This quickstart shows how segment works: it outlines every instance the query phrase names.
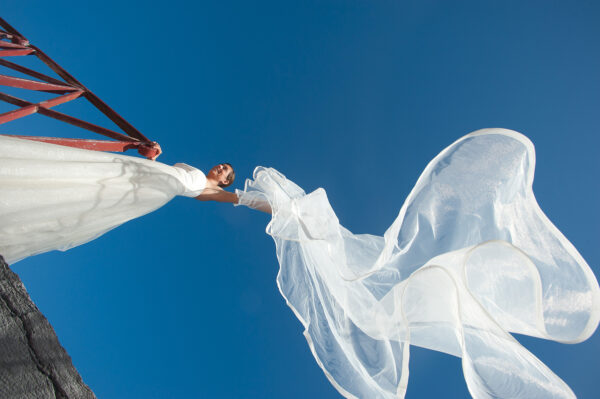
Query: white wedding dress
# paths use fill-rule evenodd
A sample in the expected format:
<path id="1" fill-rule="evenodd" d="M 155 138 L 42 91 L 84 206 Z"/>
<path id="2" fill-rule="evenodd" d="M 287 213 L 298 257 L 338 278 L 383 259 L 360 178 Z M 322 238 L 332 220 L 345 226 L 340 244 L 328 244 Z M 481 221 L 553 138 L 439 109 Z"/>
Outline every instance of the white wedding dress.
<path id="1" fill-rule="evenodd" d="M 0 254 L 10 264 L 29 256 L 56 249 L 65 250 L 92 240 L 125 222 L 148 213 L 162 206 L 176 195 L 197 196 L 205 188 L 206 178 L 202 171 L 185 164 L 169 165 L 134 157 L 109 153 L 92 151 L 8 137 L 0 135 Z"/>
<path id="2" fill-rule="evenodd" d="M 305 334 L 316 361 L 339 392 L 347 398 L 403 398 L 407 387 L 410 344 L 462 357 L 463 372 L 471 395 L 475 398 L 573 398 L 574 394 L 564 382 L 511 336 L 512 332 L 568 343 L 579 342 L 588 338 L 597 328 L 600 314 L 600 293 L 597 281 L 590 268 L 574 247 L 541 211 L 532 192 L 535 158 L 533 144 L 518 132 L 501 129 L 484 129 L 463 137 L 441 152 L 426 168 L 384 236 L 356 235 L 341 226 L 322 188 L 308 194 L 274 169 L 258 167 L 239 195 L 240 204 L 260 209 L 267 201 L 273 211 L 266 231 L 274 238 L 280 267 L 277 282 L 283 296 L 305 328 Z"/>

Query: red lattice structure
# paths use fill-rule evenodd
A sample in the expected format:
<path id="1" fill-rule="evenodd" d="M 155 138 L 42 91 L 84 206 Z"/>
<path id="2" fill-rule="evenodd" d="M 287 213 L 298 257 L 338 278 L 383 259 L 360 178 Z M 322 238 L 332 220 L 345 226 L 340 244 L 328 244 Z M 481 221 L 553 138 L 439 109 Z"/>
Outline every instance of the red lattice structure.
<path id="1" fill-rule="evenodd" d="M 162 152 L 157 142 L 152 142 L 82 84 L 38 48 L 32 44 L 22 35 L 4 20 L 0 17 L 0 66 L 22 73 L 35 79 L 26 79 L 0 74 L 0 85 L 15 88 L 55 94 L 53 98 L 35 103 L 21 99 L 0 91 L 0 100 L 14 105 L 19 108 L 0 114 L 0 124 L 2 124 L 37 113 L 111 138 L 117 141 L 60 138 L 33 136 L 12 136 L 26 139 L 100 151 L 114 151 L 121 152 L 131 149 L 136 149 L 142 155 L 150 159 L 155 159 Z M 118 126 L 123 132 L 118 132 L 51 109 L 56 106 L 80 98 L 84 98 Z M 62 81 L 13 62 L 8 61 L 5 57 L 21 57 L 23 56 L 35 56 L 59 76 Z"/>

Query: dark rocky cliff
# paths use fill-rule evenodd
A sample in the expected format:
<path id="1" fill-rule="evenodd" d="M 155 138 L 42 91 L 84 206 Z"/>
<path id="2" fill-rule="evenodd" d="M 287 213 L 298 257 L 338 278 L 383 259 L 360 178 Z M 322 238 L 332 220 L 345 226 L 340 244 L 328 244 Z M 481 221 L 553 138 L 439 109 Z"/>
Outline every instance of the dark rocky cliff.
<path id="1" fill-rule="evenodd" d="M 0 254 L 0 398 L 95 398 L 94 394 L 82 380 L 79 374 L 72 364 L 71 359 L 60 343 L 51 325 L 31 300 L 19 277 L 11 271 Z"/>

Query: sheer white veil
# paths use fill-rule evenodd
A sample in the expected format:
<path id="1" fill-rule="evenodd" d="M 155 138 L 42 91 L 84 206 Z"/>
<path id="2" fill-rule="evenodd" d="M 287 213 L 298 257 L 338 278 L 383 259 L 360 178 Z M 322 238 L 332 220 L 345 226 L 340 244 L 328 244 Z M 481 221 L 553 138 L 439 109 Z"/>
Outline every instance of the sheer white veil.
<path id="1" fill-rule="evenodd" d="M 316 360 L 334 386 L 347 398 L 396 398 L 404 396 L 408 380 L 409 344 L 416 345 L 461 357 L 468 389 L 474 398 L 573 398 L 574 394 L 566 384 L 538 359 L 515 340 L 510 333 L 518 333 L 568 343 L 579 342 L 588 338 L 596 329 L 600 318 L 600 292 L 596 278 L 583 258 L 539 208 L 532 190 L 535 161 L 534 146 L 524 135 L 506 129 L 483 129 L 463 137 L 445 149 L 429 163 L 384 236 L 354 235 L 340 224 L 322 188 L 308 194 L 273 168 L 258 167 L 239 195 L 240 204 L 259 209 L 268 203 L 272 210 L 272 219 L 265 230 L 274 238 L 280 269 L 277 280 L 281 293 L 305 328 L 305 335 Z"/>

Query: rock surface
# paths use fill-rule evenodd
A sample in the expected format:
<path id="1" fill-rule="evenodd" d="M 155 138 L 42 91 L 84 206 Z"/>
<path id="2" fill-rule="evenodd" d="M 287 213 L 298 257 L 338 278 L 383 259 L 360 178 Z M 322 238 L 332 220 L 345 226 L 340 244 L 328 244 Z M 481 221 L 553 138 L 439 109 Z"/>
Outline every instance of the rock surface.
<path id="1" fill-rule="evenodd" d="M 0 254 L 0 398 L 95 398 L 94 394 L 82 380 L 79 374 L 72 364 L 71 359 L 60 343 L 51 325 L 31 300 L 19 277 L 11 270 Z"/>

